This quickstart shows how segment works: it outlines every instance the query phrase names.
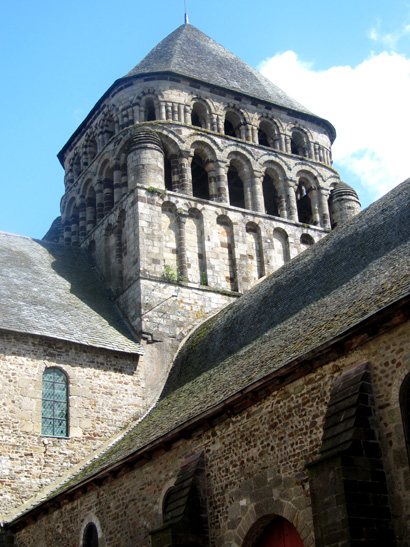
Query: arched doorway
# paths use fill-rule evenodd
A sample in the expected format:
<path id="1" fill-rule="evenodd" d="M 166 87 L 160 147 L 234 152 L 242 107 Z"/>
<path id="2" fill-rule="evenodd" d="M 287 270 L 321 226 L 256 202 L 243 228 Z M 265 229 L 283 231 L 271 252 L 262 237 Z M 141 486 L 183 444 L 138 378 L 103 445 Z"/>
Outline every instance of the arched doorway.
<path id="1" fill-rule="evenodd" d="M 270 524 L 266 526 L 261 535 L 255 544 L 255 547 L 304 547 L 302 540 L 298 532 L 292 523 L 282 517 L 276 517 Z"/>

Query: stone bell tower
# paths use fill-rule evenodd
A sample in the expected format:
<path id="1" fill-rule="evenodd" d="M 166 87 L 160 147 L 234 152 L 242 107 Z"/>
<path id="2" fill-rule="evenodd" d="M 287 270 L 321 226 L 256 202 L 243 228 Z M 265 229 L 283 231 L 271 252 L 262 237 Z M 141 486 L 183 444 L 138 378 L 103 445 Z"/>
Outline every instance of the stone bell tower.
<path id="1" fill-rule="evenodd" d="M 253 69 L 191 25 L 185 23 L 162 41 L 129 73 L 115 82 L 101 98 L 58 155 L 65 170 L 65 192 L 61 204 L 61 225 L 58 220 L 45 238 L 85 248 L 91 253 L 113 300 L 131 329 L 143 342 L 145 351 L 144 368 L 150 398 L 154 399 L 162 385 L 171 360 L 183 337 L 199 322 L 248 290 L 260 278 L 270 274 L 324 236 L 331 228 L 331 221 L 338 225 L 357 212 L 360 206 L 355 191 L 341 188 L 338 174 L 332 167 L 331 148 L 336 132 L 329 122 L 314 115 Z M 332 218 L 329 211 L 329 195 L 332 199 Z"/>

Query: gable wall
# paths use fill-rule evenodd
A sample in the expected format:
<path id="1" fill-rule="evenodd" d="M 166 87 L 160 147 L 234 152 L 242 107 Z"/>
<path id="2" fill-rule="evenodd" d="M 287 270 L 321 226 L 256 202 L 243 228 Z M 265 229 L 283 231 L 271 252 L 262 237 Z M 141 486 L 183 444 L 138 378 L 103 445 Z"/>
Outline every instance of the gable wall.
<path id="1" fill-rule="evenodd" d="M 410 369 L 410 327 L 407 323 L 286 386 L 273 393 L 264 400 L 202 433 L 198 432 L 193 438 L 175 443 L 169 451 L 157 453 L 151 461 L 120 476 L 108 478 L 98 487 L 92 486 L 88 492 L 80 494 L 56 511 L 43 517 L 16 535 L 16 546 L 21 547 L 77 544 L 83 522 L 92 514 L 99 520 L 106 545 L 121 546 L 150 546 L 149 532 L 161 526 L 161 510 L 163 497 L 177 475 L 183 461 L 194 453 L 204 451 L 211 545 L 247 546 L 247 534 L 260 517 L 278 514 L 293 522 L 307 547 L 314 545 L 310 489 L 305 465 L 317 457 L 321 445 L 322 427 L 332 386 L 342 372 L 364 361 L 370 361 L 376 405 L 377 434 L 381 444 L 396 534 L 400 546 L 409 546 L 410 530 L 406 515 L 410 514 L 410 498 L 405 480 L 409 472 L 398 401 L 398 387 Z"/>
<path id="2" fill-rule="evenodd" d="M 5 514 L 54 480 L 103 444 L 131 419 L 141 414 L 144 409 L 144 380 L 141 375 L 137 356 L 126 355 L 34 336 L 6 333 L 1 333 L 0 346 L 0 418 L 1 440 L 0 466 L 1 516 Z M 41 435 L 41 415 L 42 375 L 45 367 L 60 367 L 67 374 L 69 381 L 69 438 L 45 437 Z"/>

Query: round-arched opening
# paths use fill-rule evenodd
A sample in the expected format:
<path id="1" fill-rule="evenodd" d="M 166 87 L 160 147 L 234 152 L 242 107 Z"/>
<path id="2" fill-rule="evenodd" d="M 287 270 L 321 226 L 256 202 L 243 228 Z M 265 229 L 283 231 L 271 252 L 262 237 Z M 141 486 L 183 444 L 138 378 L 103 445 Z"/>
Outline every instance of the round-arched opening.
<path id="1" fill-rule="evenodd" d="M 298 131 L 293 131 L 291 138 L 291 153 L 299 156 L 308 157 L 308 151 L 307 140 L 304 134 Z"/>
<path id="2" fill-rule="evenodd" d="M 266 526 L 258 540 L 255 544 L 255 547 L 304 547 L 303 542 L 299 534 L 294 525 L 282 517 L 276 517 L 270 524 Z"/>
<path id="3" fill-rule="evenodd" d="M 232 111 L 228 111 L 225 116 L 224 127 L 224 134 L 233 137 L 240 138 L 240 130 L 241 120 L 238 114 Z"/>
<path id="4" fill-rule="evenodd" d="M 278 195 L 276 189 L 273 178 L 269 174 L 265 174 L 263 181 L 263 193 L 265 210 L 266 214 L 279 217 L 278 199 Z"/>
<path id="5" fill-rule="evenodd" d="M 86 527 L 84 531 L 83 537 L 83 541 L 82 546 L 85 547 L 98 547 L 99 542 L 98 537 L 98 531 L 96 525 L 93 523 L 89 523 Z"/>
<path id="6" fill-rule="evenodd" d="M 191 165 L 192 181 L 193 196 L 199 198 L 208 200 L 210 199 L 208 179 L 208 174 L 204 166 L 204 162 L 202 158 L 195 152 Z"/>
<path id="7" fill-rule="evenodd" d="M 156 119 L 156 115 L 154 102 L 152 98 L 148 98 L 145 103 L 145 117 L 146 121 L 155 121 Z"/>
<path id="8" fill-rule="evenodd" d="M 244 183 L 237 168 L 231 164 L 229 168 L 227 176 L 228 180 L 229 200 L 230 205 L 238 207 L 245 208 Z"/>
<path id="9" fill-rule="evenodd" d="M 296 196 L 298 216 L 299 222 L 306 224 L 311 224 L 313 223 L 311 203 L 309 196 L 306 189 L 308 186 L 308 182 L 300 179 L 296 192 Z"/>

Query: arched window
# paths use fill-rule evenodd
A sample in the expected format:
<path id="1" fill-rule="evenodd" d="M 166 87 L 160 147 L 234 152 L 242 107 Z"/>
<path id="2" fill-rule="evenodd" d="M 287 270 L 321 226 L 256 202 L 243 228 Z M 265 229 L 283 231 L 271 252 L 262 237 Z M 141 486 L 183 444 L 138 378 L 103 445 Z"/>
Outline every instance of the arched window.
<path id="1" fill-rule="evenodd" d="M 232 137 L 241 138 L 240 125 L 241 127 L 241 120 L 239 116 L 236 112 L 232 111 L 228 111 L 225 116 L 224 127 L 224 134 Z"/>
<path id="2" fill-rule="evenodd" d="M 195 126 L 207 129 L 208 125 L 207 121 L 208 115 L 205 105 L 200 102 L 195 102 L 192 108 L 191 117 L 191 124 Z"/>
<path id="3" fill-rule="evenodd" d="M 204 162 L 199 154 L 195 153 L 191 164 L 192 182 L 193 192 L 193 196 L 204 199 L 209 200 L 210 198 L 208 179 L 208 174 L 204 166 Z"/>
<path id="4" fill-rule="evenodd" d="M 311 203 L 307 190 L 310 189 L 310 182 L 304 179 L 300 179 L 296 191 L 296 196 L 298 215 L 299 222 L 307 224 L 313 224 L 312 210 Z"/>
<path id="5" fill-rule="evenodd" d="M 242 178 L 236 166 L 231 163 L 227 175 L 228 181 L 229 201 L 231 205 L 238 207 L 245 208 L 245 204 L 244 183 Z"/>
<path id="6" fill-rule="evenodd" d="M 267 214 L 279 217 L 278 195 L 273 178 L 267 173 L 266 173 L 263 180 L 263 193 L 265 210 Z"/>
<path id="7" fill-rule="evenodd" d="M 291 138 L 291 153 L 294 154 L 305 157 L 309 157 L 307 137 L 302 132 L 298 131 L 293 131 Z"/>
<path id="8" fill-rule="evenodd" d="M 409 462 L 410 464 L 410 374 L 408 374 L 405 379 L 401 387 L 400 392 L 400 404 L 405 440 Z"/>
<path id="9" fill-rule="evenodd" d="M 154 102 L 152 98 L 148 98 L 145 103 L 145 121 L 155 121 L 156 119 L 156 114 Z"/>
<path id="10" fill-rule="evenodd" d="M 303 233 L 300 238 L 300 243 L 305 246 L 310 246 L 314 244 L 314 240 L 312 236 L 308 234 L 304 233 Z"/>
<path id="11" fill-rule="evenodd" d="M 279 147 L 279 141 L 278 136 L 276 133 L 275 127 L 270 121 L 266 120 L 261 120 L 258 131 L 258 143 L 261 145 L 276 149 L 280 148 Z"/>
<path id="12" fill-rule="evenodd" d="M 68 437 L 68 383 L 66 374 L 61 370 L 55 367 L 51 367 L 44 370 L 42 381 L 42 435 L 61 437 Z"/>
<path id="13" fill-rule="evenodd" d="M 98 539 L 98 532 L 97 528 L 94 523 L 90 522 L 86 527 L 84 531 L 83 537 L 83 541 L 82 546 L 85 547 L 98 547 L 99 542 Z"/>

